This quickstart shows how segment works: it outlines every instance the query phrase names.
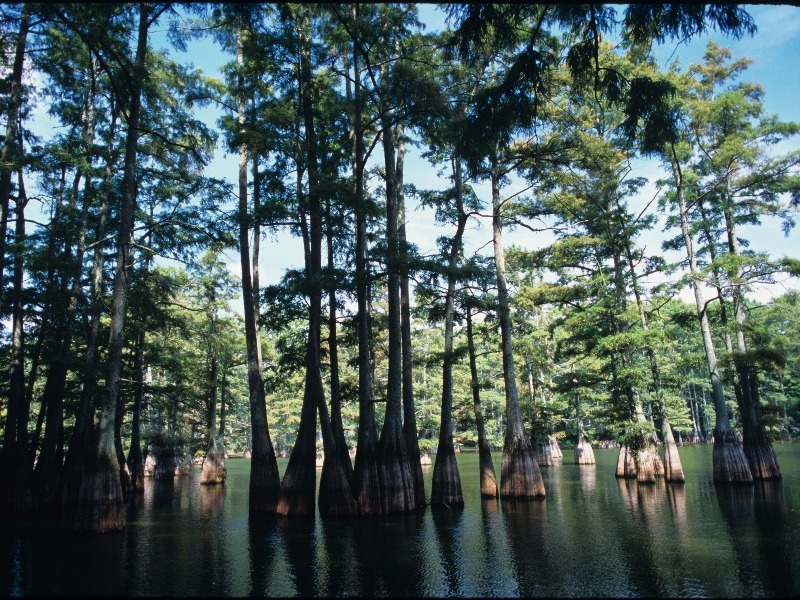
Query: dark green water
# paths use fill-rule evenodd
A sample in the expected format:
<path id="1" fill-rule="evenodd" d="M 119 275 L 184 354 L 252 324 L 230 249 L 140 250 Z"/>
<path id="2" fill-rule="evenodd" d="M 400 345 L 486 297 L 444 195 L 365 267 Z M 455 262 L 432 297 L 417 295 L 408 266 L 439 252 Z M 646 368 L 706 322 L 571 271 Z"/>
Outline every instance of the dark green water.
<path id="1" fill-rule="evenodd" d="M 642 486 L 614 478 L 616 450 L 596 450 L 597 468 L 573 466 L 571 450 L 552 468 L 543 469 L 547 499 L 527 502 L 482 502 L 479 495 L 476 454 L 459 455 L 466 505 L 463 510 L 426 510 L 419 515 L 363 519 L 249 519 L 247 506 L 249 461 L 233 459 L 228 462 L 229 478 L 224 488 L 199 487 L 197 474 L 176 479 L 174 485 L 148 480 L 144 497 L 131 506 L 125 532 L 101 536 L 81 536 L 60 532 L 52 524 L 0 529 L 0 596 L 286 596 L 653 597 L 767 597 L 800 595 L 800 444 L 777 444 L 784 481 L 736 488 L 714 486 L 710 478 L 711 447 L 680 448 L 687 484 Z M 430 494 L 431 468 L 427 467 L 426 493 Z"/>

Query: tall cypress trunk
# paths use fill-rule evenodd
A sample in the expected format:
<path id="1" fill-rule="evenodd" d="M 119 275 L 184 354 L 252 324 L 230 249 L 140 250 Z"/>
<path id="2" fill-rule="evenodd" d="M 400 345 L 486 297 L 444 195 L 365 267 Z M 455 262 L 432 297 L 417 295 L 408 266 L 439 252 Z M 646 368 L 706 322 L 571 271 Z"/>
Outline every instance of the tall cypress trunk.
<path id="1" fill-rule="evenodd" d="M 251 469 L 249 491 L 249 509 L 251 514 L 275 512 L 280 485 L 280 478 L 275 453 L 269 434 L 265 401 L 265 393 L 260 360 L 249 242 L 249 219 L 247 197 L 247 181 L 248 147 L 244 141 L 240 144 L 239 153 L 238 186 L 239 202 L 238 206 L 240 261 L 242 272 L 242 288 L 247 354 L 249 399 L 252 433 Z M 238 103 L 240 132 L 244 135 L 246 123 L 243 69 L 244 65 L 243 40 L 246 31 L 241 26 L 237 29 Z"/>
<path id="2" fill-rule="evenodd" d="M 353 159 L 356 224 L 356 277 L 359 391 L 359 421 L 357 451 L 354 467 L 354 487 L 360 515 L 380 515 L 384 513 L 381 504 L 381 486 L 378 450 L 378 434 L 375 419 L 374 394 L 370 337 L 371 323 L 369 308 L 369 297 L 371 282 L 367 241 L 367 213 L 364 172 L 366 165 L 363 118 L 364 104 L 361 88 L 359 50 L 353 42 L 353 108 Z M 355 39 L 359 39 L 360 19 L 359 6 L 356 2 L 353 6 Z"/>
<path id="3" fill-rule="evenodd" d="M 413 388 L 413 363 L 411 334 L 410 289 L 408 245 L 406 235 L 405 199 L 403 187 L 404 183 L 405 135 L 402 124 L 398 124 L 395 138 L 397 149 L 395 172 L 398 215 L 398 230 L 400 255 L 403 262 L 400 278 L 401 343 L 402 351 L 402 387 L 403 409 L 403 429 L 413 480 L 416 507 L 425 506 L 424 482 L 420 456 Z"/>
<path id="4" fill-rule="evenodd" d="M 103 396 L 97 442 L 95 448 L 95 462 L 85 474 L 79 490 L 75 518 L 75 529 L 102 532 L 124 529 L 125 522 L 119 473 L 120 467 L 116 454 L 115 441 L 115 428 L 118 399 L 127 302 L 128 280 L 127 270 L 129 258 L 133 248 L 133 230 L 136 207 L 136 163 L 142 86 L 144 77 L 148 27 L 151 6 L 143 2 L 139 7 L 139 19 L 136 54 L 130 81 L 131 93 L 125 151 L 124 171 L 114 286 L 112 298 L 110 334 L 105 386 Z"/>
<path id="5" fill-rule="evenodd" d="M 280 490 L 276 512 L 281 515 L 292 516 L 314 515 L 316 485 L 316 417 L 319 404 L 325 400 L 320 365 L 321 299 L 320 271 L 321 267 L 321 211 L 317 185 L 317 164 L 312 105 L 310 53 L 310 20 L 300 7 L 301 14 L 296 17 L 295 23 L 300 41 L 300 84 L 301 106 L 305 129 L 305 149 L 298 147 L 298 156 L 304 151 L 308 176 L 308 194 L 304 196 L 302 192 L 302 181 L 298 180 L 298 203 L 300 207 L 304 249 L 305 274 L 309 305 L 307 342 L 305 364 L 306 368 L 304 394 L 299 427 L 296 441 L 292 450 Z"/>
<path id="6" fill-rule="evenodd" d="M 144 459 L 141 446 L 141 413 L 144 400 L 144 381 L 145 375 L 144 356 L 145 330 L 140 330 L 137 336 L 134 347 L 134 400 L 131 424 L 131 441 L 126 461 L 129 470 L 133 492 L 139 494 L 144 493 Z"/>
<path id="7" fill-rule="evenodd" d="M 328 349 L 330 364 L 330 418 L 335 444 L 348 481 L 352 490 L 353 478 L 353 467 L 344 431 L 344 427 L 341 409 L 341 392 L 339 370 L 337 327 L 337 311 L 335 270 L 333 228 L 333 218 L 330 197 L 327 202 L 327 259 L 329 276 L 328 291 Z"/>
<path id="8" fill-rule="evenodd" d="M 436 459 L 434 463 L 431 501 L 431 505 L 463 506 L 464 502 L 459 471 L 454 450 L 453 434 L 454 426 L 452 410 L 453 406 L 453 368 L 454 308 L 458 261 L 462 251 L 462 237 L 468 219 L 463 207 L 463 187 L 461 177 L 461 161 L 457 156 L 453 161 L 453 179 L 456 192 L 456 205 L 458 217 L 457 227 L 448 258 L 447 289 L 445 297 L 445 318 L 444 351 L 442 367 L 442 392 L 440 428 Z"/>
<path id="9" fill-rule="evenodd" d="M 729 423 L 726 403 L 708 318 L 702 292 L 697 281 L 692 281 L 696 307 L 711 384 L 716 421 L 714 433 L 713 466 L 713 478 L 715 482 L 726 483 L 750 483 L 753 479 L 746 457 L 738 440 Z M 686 249 L 690 272 L 693 277 L 697 277 L 698 270 L 689 227 L 681 170 L 673 147 L 671 161 L 676 187 L 676 194 L 679 206 L 681 229 Z"/>
<path id="10" fill-rule="evenodd" d="M 52 505 L 61 501 L 64 466 L 62 459 L 63 443 L 59 441 L 63 436 L 63 405 L 68 367 L 65 359 L 69 356 L 73 333 L 77 326 L 78 314 L 78 300 L 82 284 L 83 261 L 86 250 L 86 234 L 88 226 L 89 210 L 93 200 L 91 178 L 88 172 L 85 177 L 83 196 L 80 214 L 80 224 L 77 233 L 75 257 L 71 257 L 72 241 L 69 234 L 64 242 L 64 261 L 71 265 L 69 275 L 64 278 L 65 292 L 61 305 L 67 308 L 61 318 L 56 339 L 60 345 L 51 363 L 42 400 L 43 405 L 47 406 L 48 414 L 42 451 L 37 465 L 39 483 L 38 492 L 44 505 Z M 96 82 L 94 64 L 90 62 L 89 69 L 90 80 L 84 110 L 82 143 L 88 162 L 92 161 L 95 132 L 95 116 Z M 70 212 L 74 210 L 77 200 L 81 174 L 80 168 L 73 183 Z"/>
<path id="11" fill-rule="evenodd" d="M 410 511 L 416 507 L 413 477 L 402 424 L 402 341 L 400 295 L 400 260 L 398 226 L 398 203 L 395 170 L 395 143 L 386 100 L 387 90 L 384 88 L 384 104 L 381 117 L 386 187 L 386 216 L 388 323 L 388 368 L 385 417 L 380 440 L 382 503 L 384 511 L 389 514 Z M 386 87 L 389 77 L 388 66 L 384 63 L 381 69 L 382 82 Z"/>
<path id="12" fill-rule="evenodd" d="M 504 249 L 502 245 L 502 224 L 500 194 L 500 172 L 496 153 L 491 156 L 491 170 L 493 246 L 498 290 L 498 303 L 497 310 L 501 333 L 502 355 L 505 388 L 506 410 L 506 428 L 503 451 L 500 492 L 501 496 L 523 498 L 544 497 L 546 493 L 539 466 L 536 460 L 530 440 L 525 433 L 521 417 L 512 349 L 512 333 L 506 277 Z"/>

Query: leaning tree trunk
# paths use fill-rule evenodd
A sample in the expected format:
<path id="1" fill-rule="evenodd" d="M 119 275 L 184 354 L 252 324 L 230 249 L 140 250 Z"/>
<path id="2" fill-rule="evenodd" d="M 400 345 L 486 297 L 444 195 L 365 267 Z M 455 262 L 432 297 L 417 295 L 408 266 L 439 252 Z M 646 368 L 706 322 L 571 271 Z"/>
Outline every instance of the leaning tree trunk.
<path id="1" fill-rule="evenodd" d="M 676 192 L 679 208 L 681 229 L 687 254 L 698 316 L 712 389 L 712 394 L 716 419 L 714 434 L 713 465 L 713 478 L 716 483 L 750 483 L 753 479 L 747 459 L 737 438 L 730 425 L 724 393 L 704 300 L 698 281 L 698 270 L 689 227 L 687 209 L 683 191 L 682 173 L 673 147 L 672 167 L 676 185 Z"/>
<path id="2" fill-rule="evenodd" d="M 94 465 L 86 472 L 80 487 L 75 516 L 75 528 L 81 530 L 103 532 L 123 529 L 125 524 L 122 490 L 120 483 L 120 466 L 116 455 L 115 440 L 115 425 L 118 400 L 127 300 L 128 282 L 127 271 L 129 255 L 133 247 L 132 235 L 136 209 L 136 162 L 142 87 L 145 73 L 145 59 L 151 5 L 143 3 L 139 8 L 139 21 L 136 56 L 130 83 L 132 92 L 129 111 L 122 190 L 122 204 L 119 229 L 114 286 L 112 297 L 110 334 L 105 386 L 103 394 Z"/>
<path id="3" fill-rule="evenodd" d="M 249 513 L 271 513 L 275 511 L 280 483 L 280 478 L 275 453 L 269 434 L 265 400 L 265 393 L 258 348 L 258 338 L 249 245 L 249 217 L 247 207 L 247 174 L 248 152 L 247 144 L 243 142 L 240 146 L 238 179 L 239 187 L 239 229 L 240 261 L 242 272 L 242 288 L 247 354 L 249 399 L 252 433 L 251 466 L 249 492 Z M 237 49 L 239 126 L 243 135 L 245 131 L 244 61 L 243 44 L 244 30 L 240 27 L 237 33 Z"/>
<path id="4" fill-rule="evenodd" d="M 454 429 L 453 416 L 453 370 L 454 306 L 456 287 L 458 260 L 462 250 L 462 239 L 467 220 L 463 206 L 460 158 L 453 158 L 454 184 L 456 189 L 457 227 L 448 258 L 447 289 L 445 299 L 445 317 L 444 350 L 442 370 L 442 394 L 440 430 L 436 459 L 434 464 L 431 501 L 431 505 L 463 506 L 464 502 L 459 471 L 454 450 L 453 433 Z"/>
<path id="5" fill-rule="evenodd" d="M 498 488 L 495 471 L 491 454 L 491 449 L 486 436 L 483 410 L 480 397 L 480 385 L 478 374 L 472 322 L 472 308 L 467 305 L 465 313 L 466 318 L 469 361 L 471 377 L 471 385 L 478 440 L 480 487 L 482 497 L 495 499 L 498 495 Z"/>
<path id="6" fill-rule="evenodd" d="M 493 215 L 492 221 L 494 253 L 498 291 L 498 305 L 497 310 L 501 333 L 502 351 L 506 405 L 506 429 L 503 452 L 500 493 L 501 497 L 524 498 L 544 497 L 546 493 L 541 474 L 530 440 L 525 433 L 521 417 L 512 350 L 512 331 L 505 268 L 505 257 L 502 242 L 502 233 L 500 191 L 500 173 L 496 155 L 492 155 L 491 176 Z"/>

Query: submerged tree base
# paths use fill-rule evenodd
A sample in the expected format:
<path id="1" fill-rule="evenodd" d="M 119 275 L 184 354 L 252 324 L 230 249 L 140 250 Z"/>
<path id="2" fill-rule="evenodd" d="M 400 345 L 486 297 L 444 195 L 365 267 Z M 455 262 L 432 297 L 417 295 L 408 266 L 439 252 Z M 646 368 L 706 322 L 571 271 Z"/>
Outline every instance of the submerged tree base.
<path id="1" fill-rule="evenodd" d="M 280 485 L 280 478 L 276 460 L 274 454 L 265 454 L 260 456 L 256 455 L 252 456 L 251 461 L 249 492 L 249 510 L 251 514 L 273 514 L 276 507 Z"/>
<path id="2" fill-rule="evenodd" d="M 754 480 L 780 480 L 782 477 L 776 455 L 771 442 L 764 436 L 759 436 L 759 439 L 751 441 L 745 440 L 743 446 L 743 450 L 749 465 L 752 476 Z"/>
<path id="3" fill-rule="evenodd" d="M 451 444 L 449 452 L 440 444 L 436 457 L 433 473 L 431 500 L 431 506 L 460 507 L 464 505 L 464 500 L 459 472 L 455 454 Z"/>
<path id="4" fill-rule="evenodd" d="M 574 452 L 575 465 L 593 465 L 597 463 L 590 443 L 584 435 L 576 446 Z"/>
<path id="5" fill-rule="evenodd" d="M 637 478 L 637 472 L 636 463 L 632 454 L 629 450 L 627 446 L 623 445 L 620 448 L 615 474 L 617 478 Z"/>
<path id="6" fill-rule="evenodd" d="M 334 451 L 328 454 L 323 462 L 318 500 L 320 515 L 338 517 L 358 515 L 358 506 L 352 492 L 350 482 L 347 475 L 346 466 L 342 464 L 341 456 Z"/>
<path id="7" fill-rule="evenodd" d="M 665 434 L 664 447 L 664 473 L 665 481 L 676 483 L 684 483 L 685 479 L 680 458 L 676 444 L 671 429 Z"/>
<path id="8" fill-rule="evenodd" d="M 225 461 L 225 452 L 223 444 L 214 437 L 213 437 L 203 462 L 200 478 L 200 484 L 207 485 L 211 485 L 224 484 L 227 477 L 227 471 Z"/>
<path id="9" fill-rule="evenodd" d="M 87 469 L 83 474 L 74 514 L 74 530 L 79 531 L 102 533 L 123 530 L 125 526 L 125 518 L 123 498 L 118 465 L 115 457 L 100 455 L 92 469 Z"/>
<path id="10" fill-rule="evenodd" d="M 651 484 L 655 482 L 659 474 L 663 475 L 663 465 L 660 460 L 657 449 L 654 445 L 648 444 L 639 449 L 635 456 L 636 470 L 636 478 L 638 483 L 642 483 Z"/>
<path id="11" fill-rule="evenodd" d="M 479 445 L 479 460 L 480 482 L 480 491 L 482 498 L 498 498 L 498 488 L 496 476 L 490 449 L 487 444 Z"/>
<path id="12" fill-rule="evenodd" d="M 746 456 L 740 444 L 732 432 L 721 434 L 715 431 L 712 462 L 713 466 L 713 480 L 717 483 L 752 483 L 753 479 Z"/>
<path id="13" fill-rule="evenodd" d="M 550 467 L 554 466 L 554 462 L 552 453 L 552 449 L 548 440 L 543 444 L 539 444 L 537 452 L 537 461 L 540 467 Z"/>
<path id="14" fill-rule="evenodd" d="M 546 493 L 539 466 L 536 461 L 533 450 L 528 440 L 524 438 L 506 442 L 503 452 L 501 471 L 501 480 L 500 493 L 501 497 L 520 498 L 530 498 L 545 497 Z"/>

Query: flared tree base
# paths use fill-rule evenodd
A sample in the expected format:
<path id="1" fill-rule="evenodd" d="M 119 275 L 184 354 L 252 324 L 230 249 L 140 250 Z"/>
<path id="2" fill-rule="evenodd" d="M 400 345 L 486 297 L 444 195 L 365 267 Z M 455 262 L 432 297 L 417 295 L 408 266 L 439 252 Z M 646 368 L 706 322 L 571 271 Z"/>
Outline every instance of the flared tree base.
<path id="1" fill-rule="evenodd" d="M 209 446 L 208 450 L 203 462 L 200 478 L 200 485 L 217 485 L 224 484 L 227 478 L 224 447 L 217 439 L 213 439 Z"/>
<path id="2" fill-rule="evenodd" d="M 618 478 L 637 478 L 637 470 L 635 461 L 633 455 L 625 445 L 620 447 L 615 475 Z"/>
<path id="3" fill-rule="evenodd" d="M 386 439 L 382 441 L 380 451 L 381 462 L 379 466 L 381 493 L 381 503 L 384 514 L 397 514 L 410 512 L 416 509 L 414 482 L 408 455 L 402 436 L 389 433 Z"/>
<path id="4" fill-rule="evenodd" d="M 125 526 L 125 518 L 123 497 L 117 460 L 104 455 L 98 458 L 93 468 L 85 471 L 80 487 L 74 513 L 74 527 L 76 531 L 100 533 L 119 531 L 123 530 Z"/>
<path id="5" fill-rule="evenodd" d="M 743 450 L 747 459 L 751 474 L 754 480 L 780 480 L 782 477 L 779 465 L 772 443 L 764 436 L 759 436 L 759 439 L 751 441 L 745 440 L 743 444 Z"/>
<path id="6" fill-rule="evenodd" d="M 539 444 L 537 450 L 536 458 L 538 463 L 540 467 L 550 467 L 554 466 L 554 462 L 551 447 L 548 441 L 543 444 Z"/>
<path id="7" fill-rule="evenodd" d="M 461 481 L 455 454 L 451 444 L 449 452 L 440 445 L 436 457 L 433 472 L 431 499 L 431 506 L 459 507 L 464 505 Z"/>
<path id="8" fill-rule="evenodd" d="M 280 487 L 280 478 L 275 455 L 271 453 L 260 456 L 256 455 L 251 458 L 251 463 L 249 493 L 249 514 L 274 514 Z"/>
<path id="9" fill-rule="evenodd" d="M 500 494 L 501 498 L 544 498 L 546 493 L 539 466 L 535 458 L 533 450 L 528 440 L 523 438 L 506 442 L 503 452 L 501 471 L 501 477 Z"/>
<path id="10" fill-rule="evenodd" d="M 665 481 L 675 483 L 684 483 L 685 479 L 677 446 L 674 439 L 667 439 L 664 444 L 664 460 L 665 474 L 664 472 Z"/>
<path id="11" fill-rule="evenodd" d="M 578 443 L 575 448 L 574 453 L 575 464 L 580 465 L 593 465 L 597 463 L 590 443 L 584 436 Z"/>
<path id="12" fill-rule="evenodd" d="M 563 454 L 558 442 L 554 436 L 548 436 L 548 443 L 550 444 L 552 457 L 555 459 L 562 458 Z"/>
<path id="13" fill-rule="evenodd" d="M 490 449 L 486 444 L 479 446 L 479 462 L 480 484 L 480 491 L 482 498 L 498 498 L 498 488 L 496 476 Z"/>
<path id="14" fill-rule="evenodd" d="M 358 506 L 353 495 L 350 482 L 347 476 L 346 466 L 341 463 L 341 459 L 335 452 L 325 458 L 322 468 L 318 501 L 319 510 L 321 515 L 326 516 L 338 517 L 353 516 L 358 514 Z"/>
<path id="15" fill-rule="evenodd" d="M 659 474 L 659 470 L 663 476 L 663 465 L 660 460 L 657 449 L 654 445 L 648 444 L 639 449 L 635 457 L 636 465 L 636 478 L 638 483 L 649 484 L 654 484 Z"/>
<path id="16" fill-rule="evenodd" d="M 384 514 L 381 502 L 381 489 L 379 465 L 376 445 L 372 443 L 366 443 L 358 445 L 354 469 L 354 480 L 359 514 L 363 516 L 379 516 Z"/>
<path id="17" fill-rule="evenodd" d="M 746 456 L 740 444 L 731 431 L 723 435 L 715 431 L 712 462 L 713 468 L 713 479 L 715 483 L 752 483 L 753 479 Z"/>

